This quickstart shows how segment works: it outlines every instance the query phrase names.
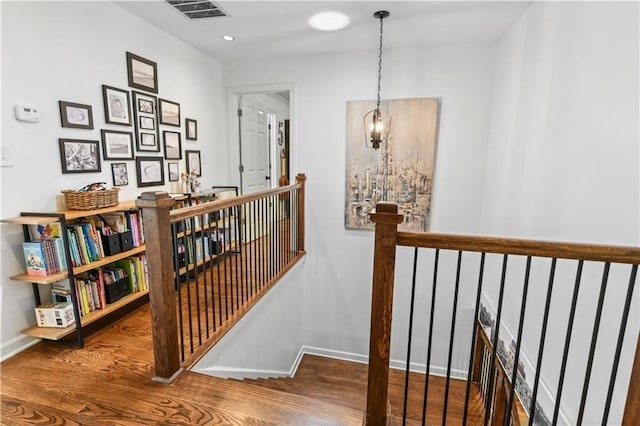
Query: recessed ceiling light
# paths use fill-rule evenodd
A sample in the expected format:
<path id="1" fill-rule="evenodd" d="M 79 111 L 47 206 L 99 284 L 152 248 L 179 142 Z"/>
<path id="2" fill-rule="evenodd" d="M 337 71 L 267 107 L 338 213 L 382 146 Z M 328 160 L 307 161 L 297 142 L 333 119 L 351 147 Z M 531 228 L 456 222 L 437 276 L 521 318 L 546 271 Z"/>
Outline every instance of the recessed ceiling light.
<path id="1" fill-rule="evenodd" d="M 314 14 L 308 21 L 310 26 L 316 30 L 327 31 L 334 31 L 339 30 L 347 26 L 350 21 L 349 17 L 340 12 L 334 11 L 325 11 Z"/>
<path id="2" fill-rule="evenodd" d="M 228 41 L 234 41 L 235 39 L 236 38 L 230 35 L 223 35 L 222 38 L 223 40 Z"/>

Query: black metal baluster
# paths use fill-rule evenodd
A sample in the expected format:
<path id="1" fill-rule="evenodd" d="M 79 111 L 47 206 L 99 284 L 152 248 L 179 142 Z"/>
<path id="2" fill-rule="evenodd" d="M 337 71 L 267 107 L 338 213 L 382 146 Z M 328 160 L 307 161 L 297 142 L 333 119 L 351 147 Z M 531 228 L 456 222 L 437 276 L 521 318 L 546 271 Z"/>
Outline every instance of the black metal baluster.
<path id="1" fill-rule="evenodd" d="M 602 311 L 610 267 L 610 262 L 606 262 L 604 268 L 601 286 L 593 329 L 591 343 L 585 376 L 577 422 L 580 426 L 582 424 L 584 412 L 591 374 L 593 362 L 593 358 L 594 358 Z"/>
<path id="2" fill-rule="evenodd" d="M 636 279 L 638 265 L 633 265 L 632 268 L 624 307 L 621 322 L 612 369 L 603 416 L 602 424 L 605 425 L 608 423 L 608 419 L 612 397 L 614 389 L 622 347 L 624 339 L 624 334 L 626 327 Z"/>
<path id="3" fill-rule="evenodd" d="M 184 236 L 186 248 L 185 254 L 186 262 L 185 280 L 185 284 L 187 295 L 187 310 L 189 330 L 190 350 L 192 354 L 194 350 L 193 333 L 193 322 L 192 307 L 190 275 L 191 265 L 193 261 L 193 246 L 191 246 L 192 250 L 190 252 L 188 241 L 190 237 L 192 238 L 193 233 L 193 229 L 187 229 L 187 221 L 186 218 L 184 222 L 185 230 L 185 236 Z"/>
<path id="4" fill-rule="evenodd" d="M 269 265 L 269 282 L 271 283 L 275 275 L 276 257 L 275 243 L 276 239 L 276 223 L 274 214 L 275 212 L 274 196 L 269 196 L 269 203 L 270 209 L 268 212 L 270 220 L 269 245 L 270 256 L 269 257 L 270 260 Z"/>
<path id="5" fill-rule="evenodd" d="M 212 319 L 213 331 L 216 332 L 216 323 L 215 292 L 215 287 L 213 270 L 215 265 L 214 258 L 215 258 L 214 247 L 218 245 L 216 244 L 212 238 L 211 232 L 215 222 L 215 212 L 211 212 L 209 219 L 210 222 L 207 231 L 208 242 L 209 256 L 207 260 L 210 283 L 211 301 Z"/>
<path id="6" fill-rule="evenodd" d="M 525 276 L 521 306 L 516 346 L 511 382 L 506 415 L 504 422 L 504 426 L 509 426 L 512 413 L 512 408 L 514 400 L 515 390 L 517 383 L 517 379 L 518 367 L 523 329 L 524 321 L 526 310 L 531 264 L 531 256 L 528 256 L 526 265 Z"/>
<path id="7" fill-rule="evenodd" d="M 222 297 L 223 299 L 222 286 L 221 259 L 223 260 L 222 250 L 222 246 L 220 240 L 220 236 L 218 227 L 218 223 L 220 219 L 222 214 L 222 210 L 218 211 L 218 215 L 214 217 L 215 221 L 214 233 L 215 233 L 216 260 L 217 281 L 218 293 L 218 303 L 219 321 L 219 325 L 222 326 Z M 225 302 L 225 319 L 228 319 L 228 315 Z M 225 301 L 226 299 L 226 284 L 225 286 Z"/>
<path id="8" fill-rule="evenodd" d="M 193 269 L 194 273 L 195 301 L 196 305 L 195 307 L 196 311 L 197 323 L 197 330 L 198 342 L 202 346 L 201 325 L 200 296 L 198 278 L 198 255 L 197 242 L 198 238 L 199 230 L 196 226 L 195 215 L 190 218 L 192 228 L 191 230 L 192 248 L 192 252 L 194 265 Z M 191 304 L 190 307 L 191 310 Z M 192 350 L 193 353 L 193 347 Z"/>
<path id="9" fill-rule="evenodd" d="M 179 329 L 180 340 L 181 360 L 185 361 L 184 333 L 183 320 L 183 310 L 180 283 L 180 271 L 179 258 L 177 228 L 177 223 L 171 223 L 172 229 L 172 241 L 174 257 L 174 274 L 175 288 L 177 292 L 178 313 Z"/>
<path id="10" fill-rule="evenodd" d="M 231 210 L 229 207 L 227 210 L 227 214 L 228 244 L 228 253 L 231 257 L 229 260 L 229 265 L 232 270 L 230 274 L 232 288 L 236 287 L 235 288 L 236 311 L 240 309 L 239 296 L 240 298 L 239 292 L 240 293 L 238 281 L 239 275 L 237 271 L 237 259 L 233 245 L 232 238 L 231 238 L 234 233 L 232 231 Z M 232 297 L 232 303 L 233 301 L 233 295 Z"/>
<path id="11" fill-rule="evenodd" d="M 436 249 L 435 254 L 434 268 L 431 303 L 429 326 L 428 336 L 426 365 L 425 378 L 424 394 L 422 414 L 422 425 L 426 425 L 426 415 L 428 392 L 429 385 L 430 367 L 431 353 L 433 330 L 435 303 L 437 284 L 437 278 L 439 254 L 439 249 Z"/>
<path id="12" fill-rule="evenodd" d="M 247 225 L 248 207 L 248 203 L 244 203 L 239 211 L 241 214 L 241 225 L 243 230 L 242 235 L 242 245 L 243 261 L 245 273 L 245 277 L 247 288 L 247 297 L 250 298 L 253 296 L 253 291 L 251 281 L 251 275 L 249 267 L 250 257 L 250 243 L 251 241 L 248 232 Z"/>
<path id="13" fill-rule="evenodd" d="M 548 320 L 553 287 L 557 260 L 553 258 L 551 263 L 549 279 L 546 296 L 540 340 L 538 356 L 536 366 L 536 372 L 534 380 L 533 389 L 529 411 L 530 415 L 530 424 L 534 424 L 538 388 L 545 343 Z"/>
<path id="14" fill-rule="evenodd" d="M 205 235 L 209 228 L 208 220 L 205 221 L 205 217 L 207 218 L 210 216 L 207 214 L 202 214 L 200 218 L 202 226 L 202 232 L 200 237 L 202 242 L 201 244 L 202 264 L 202 277 L 203 283 L 204 305 L 205 329 L 206 338 L 209 338 L 209 309 L 208 305 L 207 284 L 207 259 L 206 252 L 209 250 L 205 250 L 205 245 L 209 245 L 209 240 Z M 196 282 L 197 286 L 199 287 L 199 282 Z"/>
<path id="15" fill-rule="evenodd" d="M 558 419 L 560 403 L 562 394 L 567 360 L 571 339 L 576 307 L 579 291 L 584 261 L 579 259 L 576 275 L 568 323 L 562 360 L 560 374 L 556 396 L 552 425 L 556 425 Z"/>
<path id="16" fill-rule="evenodd" d="M 263 284 L 265 287 L 268 283 L 269 277 L 269 263 L 270 259 L 269 242 L 268 213 L 268 199 L 263 197 L 262 202 L 263 208 L 262 212 L 263 230 Z"/>
<path id="17" fill-rule="evenodd" d="M 252 279 L 253 291 L 257 293 L 258 289 L 258 277 L 256 263 L 257 254 L 256 237 L 255 233 L 256 223 L 255 204 L 255 200 L 251 201 L 250 208 L 250 217 L 251 217 L 249 229 L 250 239 L 250 258 L 252 275 Z"/>
<path id="18" fill-rule="evenodd" d="M 495 370 L 496 364 L 497 341 L 498 341 L 503 300 L 508 258 L 508 254 L 503 254 L 503 261 L 499 297 L 494 334 L 492 341 L 491 358 L 488 388 L 487 393 L 488 397 L 485 402 L 485 412 L 484 425 L 487 426 L 491 413 L 490 409 L 493 392 Z"/>
<path id="19" fill-rule="evenodd" d="M 452 309 L 452 316 L 449 347 L 446 379 L 444 399 L 442 424 L 446 425 L 448 406 L 448 398 L 450 382 L 450 377 L 452 358 L 453 346 L 455 333 L 455 329 L 457 309 L 459 288 L 462 255 L 462 251 L 458 251 L 458 255 L 454 293 L 454 299 Z"/>
<path id="20" fill-rule="evenodd" d="M 468 409 L 471 382 L 472 378 L 475 354 L 477 334 L 477 327 L 479 308 L 482 293 L 483 279 L 485 256 L 485 252 L 481 252 L 479 275 L 475 306 L 472 327 L 471 349 L 467 381 L 465 395 L 465 402 L 463 416 L 463 426 L 467 425 Z"/>
<path id="21" fill-rule="evenodd" d="M 405 375 L 404 395 L 403 412 L 403 426 L 406 424 L 408 401 L 409 375 L 410 371 L 411 348 L 414 313 L 415 297 L 415 293 L 417 270 L 418 247 L 415 247 L 414 251 L 413 270 L 410 302 L 409 325 L 408 335 L 407 356 Z"/>
<path id="22" fill-rule="evenodd" d="M 228 318 L 230 307 L 232 316 L 234 314 L 233 299 L 233 294 L 230 285 L 228 266 L 228 250 L 226 232 L 225 210 L 223 209 L 221 212 L 221 221 L 222 230 L 220 235 L 221 247 L 221 257 L 222 263 L 224 267 L 224 278 L 225 298 L 224 300 L 226 313 Z M 229 301 L 229 294 L 231 298 Z"/>

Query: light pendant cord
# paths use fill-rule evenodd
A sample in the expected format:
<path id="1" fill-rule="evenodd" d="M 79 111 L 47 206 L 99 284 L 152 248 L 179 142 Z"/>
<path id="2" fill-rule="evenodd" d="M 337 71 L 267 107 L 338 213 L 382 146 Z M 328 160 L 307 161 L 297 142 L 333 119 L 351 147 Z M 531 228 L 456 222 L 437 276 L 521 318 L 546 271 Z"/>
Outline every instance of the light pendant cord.
<path id="1" fill-rule="evenodd" d="M 380 27 L 379 44 L 378 67 L 377 93 L 377 104 L 376 109 L 379 110 L 380 106 L 381 79 L 382 63 L 382 58 L 383 36 L 383 15 L 380 18 Z"/>

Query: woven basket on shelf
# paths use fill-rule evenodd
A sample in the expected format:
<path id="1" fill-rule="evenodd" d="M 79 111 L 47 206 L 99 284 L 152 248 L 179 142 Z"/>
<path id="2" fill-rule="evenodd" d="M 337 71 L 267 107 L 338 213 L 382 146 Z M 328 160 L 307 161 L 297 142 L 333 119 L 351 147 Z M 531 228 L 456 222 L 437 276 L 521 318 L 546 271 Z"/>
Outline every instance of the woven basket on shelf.
<path id="1" fill-rule="evenodd" d="M 119 204 L 118 196 L 120 188 L 112 188 L 112 189 L 89 191 L 82 191 L 65 190 L 61 191 L 64 195 L 67 209 L 72 210 L 87 210 L 112 206 Z"/>

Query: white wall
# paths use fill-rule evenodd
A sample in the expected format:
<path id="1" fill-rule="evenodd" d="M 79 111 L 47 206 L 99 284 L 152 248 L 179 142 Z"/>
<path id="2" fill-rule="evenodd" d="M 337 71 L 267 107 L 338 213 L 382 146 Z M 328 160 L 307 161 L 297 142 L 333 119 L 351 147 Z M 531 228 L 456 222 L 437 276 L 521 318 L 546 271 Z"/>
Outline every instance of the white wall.
<path id="1" fill-rule="evenodd" d="M 133 127 L 105 126 L 101 85 L 105 84 L 128 90 L 125 51 L 130 51 L 158 63 L 159 96 L 180 103 L 182 124 L 185 117 L 198 120 L 198 139 L 196 143 L 186 141 L 182 135 L 183 149 L 201 149 L 203 162 L 203 186 L 228 184 L 228 170 L 224 94 L 221 83 L 222 71 L 220 63 L 127 12 L 111 2 L 2 2 L 2 144 L 11 147 L 13 155 L 13 167 L 0 169 L 2 181 L 2 207 L 0 218 L 17 216 L 22 211 L 52 211 L 56 209 L 56 196 L 63 189 L 76 189 L 88 183 L 102 181 L 112 184 L 110 161 L 102 161 L 102 173 L 88 174 L 62 174 L 57 139 L 62 137 L 100 140 L 100 128 L 133 131 Z M 23 270 L 21 229 L 12 225 L 2 225 L 2 357 L 32 340 L 22 336 L 18 332 L 35 322 L 32 286 L 9 281 L 8 277 Z M 58 107 L 59 100 L 90 104 L 93 108 L 94 130 L 85 130 L 61 128 Z M 129 185 L 121 188 L 120 200 L 134 199 L 142 190 L 176 190 L 176 186 L 136 188 L 135 161 L 128 161 Z M 16 103 L 25 103 L 39 108 L 43 120 L 36 124 L 19 122 L 14 119 L 12 108 Z M 161 126 L 160 130 L 172 130 L 177 128 Z M 184 171 L 184 159 L 179 163 Z"/>
<path id="2" fill-rule="evenodd" d="M 305 258 L 292 268 L 214 347 L 201 358 L 192 370 L 204 374 L 226 378 L 289 377 L 294 373 L 301 356 L 303 341 L 303 305 L 299 302 L 304 296 L 303 274 Z"/>
<path id="3" fill-rule="evenodd" d="M 292 82 L 295 86 L 292 112 L 292 175 L 301 172 L 307 173 L 307 201 L 306 249 L 309 253 L 305 267 L 305 297 L 304 302 L 305 346 L 361 355 L 368 353 L 373 246 L 373 234 L 369 232 L 347 231 L 344 227 L 346 104 L 347 100 L 375 99 L 377 59 L 375 51 L 344 54 L 311 56 L 270 61 L 248 62 L 224 65 L 225 86 Z M 482 180 L 491 101 L 494 55 L 494 46 L 490 44 L 470 45 L 384 51 L 382 98 L 443 97 L 436 167 L 433 231 L 465 233 L 475 232 L 479 226 Z M 405 316 L 408 309 L 408 293 L 405 285 L 399 285 L 395 313 Z M 398 343 L 406 339 L 405 332 L 394 335 L 394 358 L 401 358 L 402 348 Z M 398 269 L 399 281 L 408 282 L 408 269 L 404 267 Z"/>
<path id="4" fill-rule="evenodd" d="M 616 244 L 637 246 L 640 242 L 639 105 L 639 49 L 638 6 L 637 2 L 540 2 L 533 5 L 499 43 L 480 230 L 483 234 L 516 236 L 538 239 Z M 569 422 L 575 424 L 603 266 L 587 265 L 585 269 L 565 386 L 562 401 Z M 585 420 L 586 424 L 599 423 L 625 295 L 629 275 L 629 267 L 613 269 L 608 289 Z M 543 381 L 555 394 L 576 266 L 575 262 L 562 262 L 557 272 L 543 368 Z M 535 364 L 540 330 L 540 317 L 544 303 L 549 267 L 548 263 L 534 265 L 525 322 L 524 355 Z M 629 322 L 610 424 L 618 424 L 629 378 L 630 367 L 640 324 L 639 301 L 636 290 Z M 504 319 L 512 334 L 516 334 L 522 284 L 523 258 L 511 262 L 505 297 Z M 498 291 L 498 279 L 487 286 L 488 298 L 495 304 Z M 499 272 L 498 261 L 486 271 Z"/>

